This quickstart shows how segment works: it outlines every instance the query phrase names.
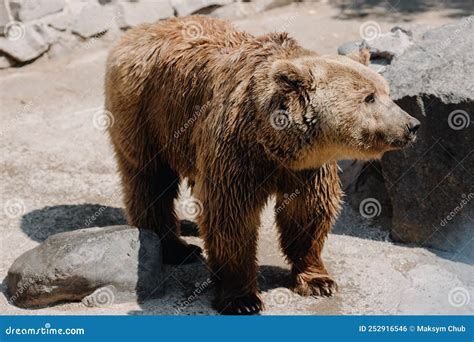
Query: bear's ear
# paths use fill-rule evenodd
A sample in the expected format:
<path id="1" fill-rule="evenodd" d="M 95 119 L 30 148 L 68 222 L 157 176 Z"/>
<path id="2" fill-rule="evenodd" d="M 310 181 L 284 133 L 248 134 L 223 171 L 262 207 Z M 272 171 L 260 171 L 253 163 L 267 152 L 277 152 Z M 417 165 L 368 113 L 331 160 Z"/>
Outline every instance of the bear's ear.
<path id="1" fill-rule="evenodd" d="M 367 66 L 370 64 L 370 53 L 368 49 L 366 48 L 362 48 L 358 51 L 356 51 L 349 54 L 346 56 L 348 57 L 355 61 Z"/>
<path id="2" fill-rule="evenodd" d="M 278 85 L 285 91 L 302 91 L 311 87 L 312 82 L 312 78 L 311 71 L 306 67 L 297 65 L 291 61 L 285 60 L 280 60 L 275 62 L 272 66 L 271 71 L 271 77 L 275 82 Z"/>

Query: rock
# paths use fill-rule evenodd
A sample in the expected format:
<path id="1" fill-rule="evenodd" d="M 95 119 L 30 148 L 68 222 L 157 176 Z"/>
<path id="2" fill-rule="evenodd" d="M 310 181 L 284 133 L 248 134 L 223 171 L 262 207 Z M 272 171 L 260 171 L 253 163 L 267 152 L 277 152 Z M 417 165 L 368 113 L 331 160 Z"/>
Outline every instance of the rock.
<path id="1" fill-rule="evenodd" d="M 36 31 L 40 33 L 43 37 L 46 43 L 50 45 L 56 42 L 58 38 L 59 32 L 58 32 L 47 25 L 46 23 L 37 21 L 37 22 L 32 23 L 32 24 L 35 28 Z"/>
<path id="2" fill-rule="evenodd" d="M 17 22 L 16 26 L 10 30 L 6 37 L 0 37 L 0 51 L 10 56 L 20 62 L 26 62 L 35 59 L 47 51 L 50 43 L 54 40 L 54 36 L 49 32 L 47 30 L 44 25 L 37 23 L 30 23 L 24 24 Z"/>
<path id="3" fill-rule="evenodd" d="M 86 4 L 80 11 L 80 13 L 76 16 L 72 26 L 72 32 L 75 33 L 84 38 L 88 38 L 105 32 L 120 19 L 121 15 L 119 11 L 114 11 L 114 7 L 109 5 L 102 6 L 97 3 L 90 2 Z"/>
<path id="4" fill-rule="evenodd" d="M 347 55 L 351 53 L 359 50 L 362 46 L 362 40 L 357 40 L 359 41 L 353 41 L 345 43 L 338 48 L 338 50 L 337 50 L 339 55 Z"/>
<path id="5" fill-rule="evenodd" d="M 59 302 L 83 300 L 88 306 L 103 306 L 131 300 L 156 297 L 162 293 L 163 287 L 161 250 L 159 237 L 153 232 L 123 225 L 98 228 L 89 228 L 52 235 L 45 241 L 35 248 L 26 252 L 13 262 L 6 279 L 10 302 L 21 307 L 33 307 L 51 305 Z"/>
<path id="6" fill-rule="evenodd" d="M 372 40 L 368 41 L 364 41 L 369 50 L 371 54 L 372 58 L 381 58 L 386 59 L 390 61 L 395 56 L 399 56 L 403 54 L 412 44 L 411 36 L 404 31 L 398 27 L 394 27 L 390 32 L 384 34 L 380 34 Z"/>
<path id="7" fill-rule="evenodd" d="M 294 2 L 293 0 L 253 0 L 252 3 L 258 8 L 259 12 L 273 9 L 279 7 L 283 6 L 288 5 Z"/>
<path id="8" fill-rule="evenodd" d="M 357 214 L 359 218 L 372 226 L 379 226 L 385 237 L 389 235 L 392 216 L 392 210 L 391 201 L 387 191 L 380 161 L 341 161 L 338 163 L 340 170 L 340 177 L 343 190 L 345 194 L 345 201 L 350 207 Z M 349 233 L 345 231 L 341 231 L 341 224 L 346 229 L 352 225 L 342 224 L 343 216 L 336 226 L 340 233 Z M 364 230 L 364 234 L 371 232 Z"/>
<path id="9" fill-rule="evenodd" d="M 122 14 L 119 19 L 118 23 L 120 28 L 130 28 L 142 23 L 152 23 L 162 19 L 174 16 L 174 9 L 168 1 L 152 2 L 147 1 L 145 2 L 122 2 L 118 4 L 119 10 Z"/>
<path id="10" fill-rule="evenodd" d="M 338 54 L 343 55 L 347 55 L 363 47 L 368 48 L 371 54 L 371 64 L 368 66 L 380 73 L 384 71 L 394 57 L 402 55 L 406 50 L 416 42 L 421 40 L 424 33 L 428 30 L 429 26 L 425 25 L 411 24 L 405 24 L 393 27 L 390 32 L 379 35 L 371 41 L 361 40 L 348 42 L 342 45 L 338 49 Z"/>
<path id="11" fill-rule="evenodd" d="M 51 15 L 44 18 L 43 21 L 47 23 L 50 26 L 57 30 L 61 31 L 65 31 L 71 26 L 72 20 L 71 16 L 67 13 L 66 12 L 62 12 L 60 13 Z"/>
<path id="12" fill-rule="evenodd" d="M 89 1 L 81 1 L 75 0 L 77 1 L 70 1 L 68 4 L 66 10 L 65 8 L 65 12 L 73 17 L 75 17 L 79 15 L 85 6 L 86 7 L 89 3 L 93 2 L 93 3 L 97 3 L 98 2 L 93 0 Z"/>
<path id="13" fill-rule="evenodd" d="M 376 59 L 371 59 L 369 66 L 372 69 L 381 74 L 390 63 L 390 61 L 386 59 L 382 58 L 374 58 Z"/>
<path id="14" fill-rule="evenodd" d="M 183 16 L 192 14 L 200 10 L 213 6 L 220 6 L 227 5 L 233 2 L 233 0 L 171 0 L 171 5 L 176 11 L 178 16 Z"/>
<path id="15" fill-rule="evenodd" d="M 256 0 L 251 2 L 238 2 L 232 3 L 228 5 L 217 8 L 210 13 L 210 16 L 222 19 L 233 20 L 243 18 L 255 14 L 260 13 L 266 10 L 286 5 L 293 1 L 281 0 Z"/>
<path id="16" fill-rule="evenodd" d="M 58 42 L 50 46 L 50 48 L 47 53 L 50 58 L 56 58 L 66 56 L 72 52 L 72 47 L 66 42 L 64 42 L 61 38 Z"/>
<path id="17" fill-rule="evenodd" d="M 361 40 L 349 42 L 342 45 L 338 48 L 338 54 L 342 55 L 346 55 L 358 50 L 362 47 L 368 48 L 371 54 L 371 59 L 385 59 L 389 62 L 394 56 L 398 56 L 403 54 L 405 50 L 413 44 L 411 32 L 401 28 L 402 27 L 394 27 L 390 32 L 377 35 L 373 40 Z"/>
<path id="18" fill-rule="evenodd" d="M 474 84 L 471 79 L 474 72 L 474 34 L 474 17 L 470 17 L 455 23 L 425 32 L 422 40 L 407 50 L 403 55 L 395 57 L 383 74 L 390 83 L 392 96 L 403 109 L 421 121 L 421 127 L 414 147 L 403 151 L 386 154 L 382 160 L 384 176 L 393 207 L 392 238 L 398 241 L 408 242 L 464 254 L 474 259 L 474 248 L 468 245 L 474 238 L 474 152 Z"/>
<path id="19" fill-rule="evenodd" d="M 65 0 L 10 0 L 11 11 L 13 15 L 16 20 L 25 21 L 31 21 L 29 20 L 40 18 L 46 15 L 58 12 L 63 9 L 65 4 Z"/>
<path id="20" fill-rule="evenodd" d="M 85 306 L 90 307 L 98 307 L 109 306 L 114 303 L 118 292 L 114 285 L 109 285 L 107 286 L 101 287 L 96 290 L 91 294 L 83 298 L 81 301 Z"/>
<path id="21" fill-rule="evenodd" d="M 12 20 L 12 17 L 10 11 L 10 7 L 8 6 L 6 1 L 0 1 L 0 37 L 1 35 L 2 37 L 5 26 Z"/>
<path id="22" fill-rule="evenodd" d="M 401 30 L 409 36 L 414 43 L 418 42 L 423 39 L 422 38 L 424 33 L 429 30 L 434 28 L 432 26 L 424 24 L 408 23 L 404 23 L 396 26 L 391 29 L 391 31 L 393 31 L 399 29 Z"/>
<path id="23" fill-rule="evenodd" d="M 217 18 L 227 20 L 231 20 L 243 18 L 248 16 L 254 14 L 258 13 L 256 6 L 252 3 L 248 2 L 238 2 L 217 8 L 210 13 L 209 16 Z"/>
<path id="24" fill-rule="evenodd" d="M 394 64 L 383 75 L 393 83 L 392 96 L 396 99 L 400 99 L 406 96 L 416 96 L 420 94 L 439 96 L 442 101 L 448 103 L 459 103 L 472 100 L 474 84 L 469 82 L 471 74 L 465 74 L 472 71 L 473 65 L 473 57 L 468 53 L 472 47 L 468 45 L 474 40 L 474 36 L 467 31 L 474 26 L 474 16 L 462 20 L 456 24 L 447 25 L 426 32 L 422 41 L 414 47 L 408 50 L 406 54 L 394 60 Z M 423 70 L 423 78 L 416 73 Z M 427 48 L 431 51 L 423 51 Z"/>
<path id="25" fill-rule="evenodd" d="M 77 36 L 64 31 L 62 32 L 57 32 L 57 39 L 50 47 L 47 53 L 50 58 L 56 58 L 66 56 L 71 54 L 74 50 L 80 44 L 79 40 L 82 39 Z"/>
<path id="26" fill-rule="evenodd" d="M 10 58 L 7 56 L 0 56 L 0 69 L 5 69 L 11 67 L 15 65 L 15 61 Z"/>

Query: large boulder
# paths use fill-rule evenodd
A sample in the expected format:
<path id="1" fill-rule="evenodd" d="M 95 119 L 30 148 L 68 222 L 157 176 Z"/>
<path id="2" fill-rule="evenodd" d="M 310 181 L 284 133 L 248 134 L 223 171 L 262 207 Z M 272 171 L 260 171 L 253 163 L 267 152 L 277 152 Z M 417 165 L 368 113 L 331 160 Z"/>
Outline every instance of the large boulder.
<path id="1" fill-rule="evenodd" d="M 15 65 L 15 62 L 10 58 L 6 56 L 0 55 L 0 69 L 5 69 L 11 67 Z"/>
<path id="2" fill-rule="evenodd" d="M 120 28 L 128 28 L 136 26 L 142 23 L 152 23 L 162 19 L 174 16 L 174 10 L 169 1 L 164 1 L 154 2 L 146 1 L 144 2 L 122 2 L 118 4 L 119 12 L 121 13 L 118 22 Z"/>
<path id="3" fill-rule="evenodd" d="M 368 66 L 378 72 L 382 72 L 385 70 L 386 66 L 390 64 L 393 58 L 400 56 L 412 45 L 422 39 L 423 33 L 427 31 L 430 27 L 426 25 L 414 24 L 404 24 L 393 27 L 389 32 L 383 33 L 368 31 L 365 39 L 345 43 L 338 48 L 338 54 L 343 55 L 347 55 L 362 48 L 367 48 L 371 55 L 371 64 Z"/>
<path id="4" fill-rule="evenodd" d="M 184 16 L 192 14 L 209 7 L 226 5 L 231 3 L 235 0 L 191 0 L 193 1 L 187 0 L 171 0 L 171 4 L 176 11 L 178 16 Z"/>
<path id="5" fill-rule="evenodd" d="M 83 38 L 87 38 L 104 33 L 113 26 L 120 20 L 121 13 L 114 8 L 116 7 L 109 5 L 101 5 L 97 3 L 91 2 L 82 7 L 72 24 L 72 32 L 77 34 Z"/>
<path id="6" fill-rule="evenodd" d="M 58 12 L 64 8 L 65 4 L 65 0 L 9 0 L 10 4 L 11 12 L 15 19 L 22 21 L 27 21 L 40 18 L 46 15 Z"/>
<path id="7" fill-rule="evenodd" d="M 163 286 L 161 249 L 159 237 L 153 232 L 123 225 L 98 228 L 89 228 L 52 235 L 44 242 L 35 248 L 26 252 L 15 261 L 9 270 L 6 280 L 10 302 L 20 307 L 31 307 L 44 306 L 67 301 L 80 301 L 89 306 L 106 306 L 118 302 L 151 298 L 162 294 Z"/>
<path id="8" fill-rule="evenodd" d="M 4 34 L 5 25 L 6 27 L 10 21 L 11 23 L 12 17 L 10 11 L 10 7 L 6 1 L 0 1 L 0 36 Z"/>
<path id="9" fill-rule="evenodd" d="M 6 37 L 0 37 L 0 51 L 19 62 L 27 62 L 37 58 L 47 51 L 50 45 L 55 39 L 54 33 L 51 32 L 45 24 L 34 22 L 24 24 L 19 22 L 14 22 L 9 28 Z"/>
<path id="10" fill-rule="evenodd" d="M 250 2 L 245 2 L 239 1 L 225 6 L 219 7 L 214 10 L 210 13 L 210 16 L 222 19 L 228 20 L 232 20 L 244 18 L 248 16 L 263 12 L 264 11 L 283 6 L 290 4 L 294 0 L 254 0 Z"/>
<path id="11" fill-rule="evenodd" d="M 346 55 L 360 49 L 362 47 L 369 49 L 372 58 L 381 58 L 390 60 L 395 56 L 401 55 L 406 49 L 412 45 L 412 39 L 411 32 L 403 29 L 397 25 L 396 27 L 392 28 L 390 32 L 375 35 L 369 39 L 367 39 L 349 42 L 342 45 L 338 48 L 338 53 L 341 55 Z"/>
<path id="12" fill-rule="evenodd" d="M 418 140 L 413 147 L 399 152 L 385 154 L 382 160 L 383 171 L 387 189 L 393 206 L 392 239 L 457 252 L 461 256 L 474 258 L 474 249 L 472 243 L 474 235 L 474 126 L 474 84 L 471 79 L 474 74 L 474 17 L 470 16 L 456 23 L 427 31 L 421 40 L 402 54 L 394 58 L 391 64 L 383 73 L 391 85 L 392 97 L 403 109 L 421 121 L 421 128 L 418 134 Z"/>
<path id="13" fill-rule="evenodd" d="M 44 22 L 55 29 L 61 31 L 66 31 L 70 26 L 72 22 L 72 15 L 68 12 L 63 12 L 51 15 L 50 15 L 44 18 L 43 21 Z"/>

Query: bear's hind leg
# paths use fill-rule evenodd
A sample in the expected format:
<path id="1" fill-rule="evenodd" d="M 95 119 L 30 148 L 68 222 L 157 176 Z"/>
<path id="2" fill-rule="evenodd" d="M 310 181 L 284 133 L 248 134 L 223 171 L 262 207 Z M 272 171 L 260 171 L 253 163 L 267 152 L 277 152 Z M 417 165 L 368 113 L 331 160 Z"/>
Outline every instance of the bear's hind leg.
<path id="1" fill-rule="evenodd" d="M 285 176 L 281 181 L 277 195 L 277 202 L 275 208 L 277 225 L 280 232 L 280 240 L 283 251 L 291 265 L 292 275 L 292 291 L 304 296 L 315 295 L 331 296 L 337 289 L 337 284 L 330 276 L 325 267 L 321 256 L 326 237 L 339 211 L 341 193 L 336 165 L 328 164 L 317 170 L 294 172 Z"/>
<path id="2" fill-rule="evenodd" d="M 168 165 L 160 160 L 159 156 L 139 167 L 134 166 L 118 154 L 118 160 L 125 192 L 125 198 L 128 220 L 131 225 L 152 230 L 158 233 L 162 241 L 163 255 L 163 262 L 170 264 L 178 264 L 194 262 L 201 257 L 201 248 L 187 243 L 180 237 L 180 230 L 179 223 L 174 210 L 174 199 L 178 196 L 179 176 Z"/>

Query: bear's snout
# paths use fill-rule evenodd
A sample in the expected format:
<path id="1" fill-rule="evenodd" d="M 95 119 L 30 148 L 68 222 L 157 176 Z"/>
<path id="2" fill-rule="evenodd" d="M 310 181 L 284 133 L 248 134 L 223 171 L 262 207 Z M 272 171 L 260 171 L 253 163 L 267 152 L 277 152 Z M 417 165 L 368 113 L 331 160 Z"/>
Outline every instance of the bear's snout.
<path id="1" fill-rule="evenodd" d="M 416 137 L 416 134 L 419 129 L 421 124 L 420 121 L 414 118 L 411 118 L 410 122 L 407 124 L 406 131 L 407 138 L 412 141 L 414 141 Z"/>
<path id="2" fill-rule="evenodd" d="M 417 133 L 421 125 L 420 121 L 406 112 L 389 99 L 386 104 L 390 110 L 384 114 L 385 122 L 385 131 L 390 145 L 396 149 L 405 147 L 416 140 Z"/>

